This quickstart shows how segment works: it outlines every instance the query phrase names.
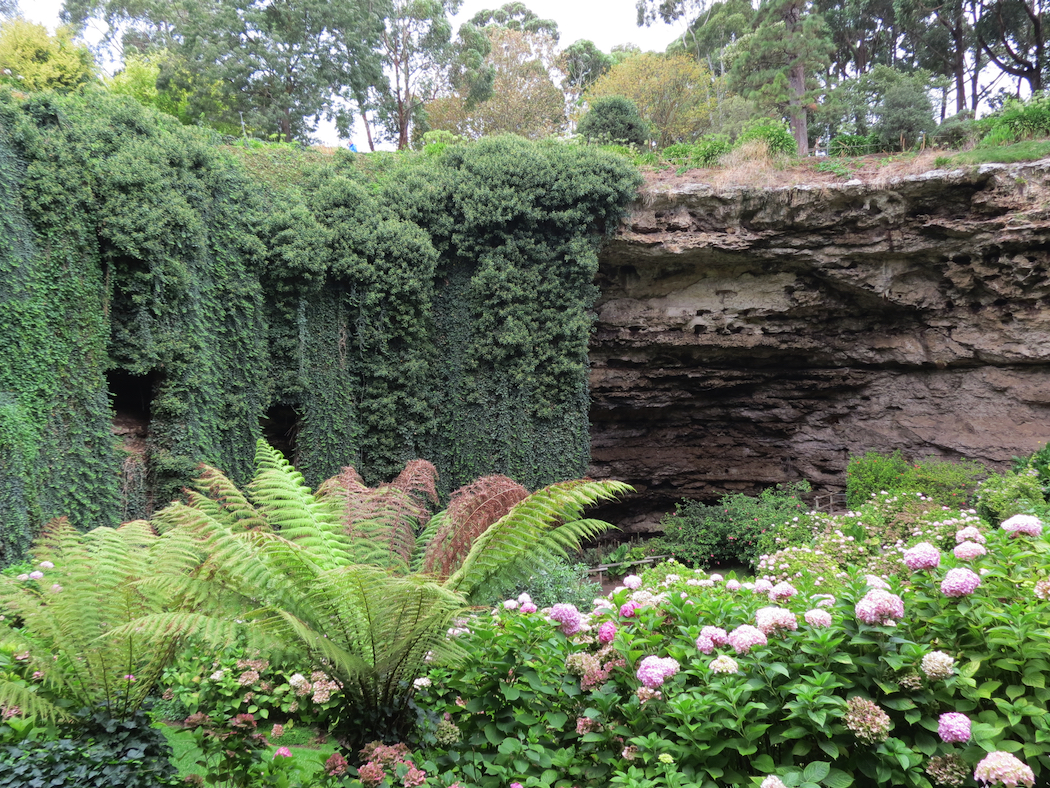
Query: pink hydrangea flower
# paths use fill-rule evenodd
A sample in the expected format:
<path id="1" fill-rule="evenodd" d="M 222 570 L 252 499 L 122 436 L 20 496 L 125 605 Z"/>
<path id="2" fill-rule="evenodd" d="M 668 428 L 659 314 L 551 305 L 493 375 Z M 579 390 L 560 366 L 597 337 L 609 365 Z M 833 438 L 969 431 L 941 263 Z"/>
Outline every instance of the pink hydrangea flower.
<path id="1" fill-rule="evenodd" d="M 573 604 L 560 603 L 553 606 L 549 614 L 549 618 L 554 621 L 559 623 L 561 631 L 567 636 L 571 636 L 576 634 L 582 630 L 583 624 L 583 619 L 581 614 Z"/>
<path id="2" fill-rule="evenodd" d="M 868 587 L 881 590 L 889 590 L 890 586 L 886 581 L 886 580 L 876 575 L 868 574 L 865 577 L 865 582 Z"/>
<path id="3" fill-rule="evenodd" d="M 715 645 L 713 641 L 708 637 L 703 636 L 705 635 L 699 635 L 695 643 L 697 650 L 704 654 L 709 655 L 714 651 Z"/>
<path id="4" fill-rule="evenodd" d="M 773 587 L 772 582 L 767 579 L 763 578 L 755 581 L 753 588 L 754 593 L 768 594 Z"/>
<path id="5" fill-rule="evenodd" d="M 532 603 L 532 597 L 526 592 L 522 592 L 517 599 L 517 602 L 522 605 L 528 603 Z"/>
<path id="6" fill-rule="evenodd" d="M 34 571 L 29 573 L 28 578 L 31 579 L 42 579 L 44 576 L 43 572 L 38 571 Z"/>
<path id="7" fill-rule="evenodd" d="M 735 660 L 727 655 L 721 655 L 710 662 L 708 667 L 713 672 L 719 674 L 730 674 L 739 672 L 739 665 Z"/>
<path id="8" fill-rule="evenodd" d="M 530 602 L 521 603 L 520 610 L 523 613 L 533 613 L 537 612 L 537 607 L 534 603 Z"/>
<path id="9" fill-rule="evenodd" d="M 766 645 L 768 641 L 765 634 L 755 627 L 748 625 L 741 625 L 728 634 L 728 639 L 729 645 L 733 647 L 737 654 L 745 654 L 749 653 L 750 649 L 757 645 Z"/>
<path id="10" fill-rule="evenodd" d="M 616 625 L 611 621 L 606 621 L 599 626 L 598 638 L 600 643 L 605 644 L 612 642 L 615 637 L 616 631 Z"/>
<path id="11" fill-rule="evenodd" d="M 621 607 L 619 612 L 622 617 L 630 618 L 635 617 L 635 610 L 643 606 L 639 602 L 632 600 L 626 603 Z"/>
<path id="12" fill-rule="evenodd" d="M 778 607 L 765 607 L 758 610 L 755 615 L 757 628 L 766 635 L 775 634 L 784 631 L 792 631 L 797 630 L 797 618 L 791 611 Z"/>
<path id="13" fill-rule="evenodd" d="M 979 575 L 968 568 L 953 568 L 947 572 L 941 584 L 941 590 L 944 595 L 950 597 L 962 597 L 971 594 L 981 583 Z"/>
<path id="14" fill-rule="evenodd" d="M 1009 518 L 1001 524 L 1001 528 L 1009 533 L 1015 538 L 1022 535 L 1037 537 L 1041 535 L 1042 529 L 1042 524 L 1039 518 L 1032 515 L 1018 514 Z"/>
<path id="15" fill-rule="evenodd" d="M 39 563 L 39 566 L 44 569 L 54 569 L 54 564 L 50 561 L 45 560 Z"/>
<path id="16" fill-rule="evenodd" d="M 1032 787 L 1035 783 L 1033 770 L 1011 754 L 1003 751 L 995 751 L 987 755 L 977 766 L 974 773 L 974 778 L 989 785 L 996 785 L 1001 784 L 1010 788 L 1015 788 L 1021 785 Z"/>
<path id="17" fill-rule="evenodd" d="M 775 602 L 780 602 L 794 597 L 798 592 L 790 583 L 784 582 L 779 582 L 768 591 L 769 600 Z"/>
<path id="18" fill-rule="evenodd" d="M 968 526 L 958 531 L 955 536 L 957 544 L 966 541 L 972 541 L 981 544 L 985 544 L 986 540 L 980 529 L 974 526 Z"/>
<path id="19" fill-rule="evenodd" d="M 728 645 L 728 634 L 724 628 L 712 626 L 704 626 L 700 632 L 700 636 L 708 638 L 717 646 Z"/>
<path id="20" fill-rule="evenodd" d="M 646 687 L 650 689 L 655 689 L 663 685 L 666 680 L 677 673 L 680 668 L 679 663 L 671 657 L 663 658 L 655 656 L 649 656 L 644 658 L 640 664 L 636 674 L 639 681 Z"/>
<path id="21" fill-rule="evenodd" d="M 884 589 L 876 588 L 869 591 L 855 606 L 855 614 L 858 620 L 872 626 L 885 625 L 890 621 L 902 618 L 904 614 L 903 601 L 900 597 Z"/>
<path id="22" fill-rule="evenodd" d="M 822 609 L 812 609 L 803 614 L 807 623 L 815 627 L 829 627 L 832 623 L 832 617 L 830 613 Z"/>
<path id="23" fill-rule="evenodd" d="M 625 587 L 629 589 L 635 590 L 641 587 L 642 581 L 640 577 L 632 574 L 625 577 L 622 582 Z"/>
<path id="24" fill-rule="evenodd" d="M 936 568 L 940 564 L 941 555 L 940 551 L 930 543 L 922 542 L 904 551 L 903 556 L 903 560 L 907 567 L 914 572 Z"/>
<path id="25" fill-rule="evenodd" d="M 516 610 L 519 606 L 519 602 L 514 599 L 507 599 L 502 604 L 503 608 L 507 610 Z"/>
<path id="26" fill-rule="evenodd" d="M 960 560 L 967 561 L 973 560 L 986 554 L 988 550 L 982 545 L 972 541 L 964 541 L 956 546 L 953 552 L 956 558 Z"/>
<path id="27" fill-rule="evenodd" d="M 971 734 L 971 721 L 965 714 L 954 712 L 940 714 L 938 726 L 938 733 L 943 742 L 950 743 L 963 743 L 969 741 Z"/>
<path id="28" fill-rule="evenodd" d="M 292 757 L 292 753 L 288 746 L 281 746 L 275 751 L 274 756 L 275 759 L 279 757 L 286 758 Z"/>
<path id="29" fill-rule="evenodd" d="M 727 590 L 732 591 L 738 591 L 741 587 L 741 583 L 735 579 L 731 579 L 726 582 L 725 586 Z"/>
<path id="30" fill-rule="evenodd" d="M 1050 579 L 1044 579 L 1037 581 L 1034 587 L 1034 595 L 1038 598 L 1044 600 L 1050 599 Z"/>

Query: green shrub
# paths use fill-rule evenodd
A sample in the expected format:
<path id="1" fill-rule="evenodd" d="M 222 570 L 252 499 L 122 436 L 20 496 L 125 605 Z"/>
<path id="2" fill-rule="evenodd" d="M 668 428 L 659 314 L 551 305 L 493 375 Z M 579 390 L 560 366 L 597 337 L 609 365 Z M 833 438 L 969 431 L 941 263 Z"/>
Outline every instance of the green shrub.
<path id="1" fill-rule="evenodd" d="M 699 641 L 702 627 L 763 626 L 759 610 L 771 606 L 767 594 L 668 565 L 644 572 L 642 588 L 613 593 L 610 606 L 591 609 L 591 630 L 567 635 L 548 617 L 504 611 L 475 618 L 458 640 L 467 657 L 455 667 L 435 667 L 421 704 L 444 728 L 427 753 L 443 786 L 455 779 L 483 788 L 502 788 L 514 782 L 532 786 L 615 785 L 627 788 L 676 788 L 680 786 L 755 786 L 772 774 L 786 785 L 837 788 L 889 785 L 930 788 L 934 759 L 953 758 L 966 776 L 993 749 L 1011 752 L 1033 770 L 1037 785 L 1045 785 L 1048 772 L 1045 680 L 1048 553 L 1045 537 L 1013 537 L 997 528 L 985 532 L 987 553 L 966 563 L 945 550 L 937 567 L 909 572 L 906 584 L 890 576 L 888 593 L 900 596 L 903 614 L 870 618 L 874 603 L 858 605 L 871 589 L 865 568 L 836 569 L 834 588 L 809 591 L 800 583 L 777 600 L 782 626 L 764 626 L 767 635 L 742 647 Z M 889 495 L 867 506 L 887 520 L 912 510 L 914 500 L 926 508 L 916 522 L 917 529 L 939 528 L 954 543 L 954 529 L 974 523 L 919 497 Z M 937 736 L 941 714 L 962 713 L 973 722 L 967 743 L 947 743 Z M 961 595 L 948 573 L 979 576 L 979 585 Z M 799 561 L 815 569 L 822 563 L 811 554 Z M 860 698 L 871 714 L 850 714 Z M 644 683 L 640 667 L 649 660 Z"/>
<path id="2" fill-rule="evenodd" d="M 979 514 L 990 522 L 997 524 L 1015 514 L 1029 512 L 1045 503 L 1045 498 L 1038 471 L 1034 468 L 1028 468 L 1018 473 L 1011 471 L 1001 474 L 993 474 L 982 482 L 976 493 L 976 507 Z"/>
<path id="3" fill-rule="evenodd" d="M 760 551 L 760 539 L 764 533 L 805 514 L 808 508 L 800 497 L 810 490 L 808 483 L 801 482 L 764 490 L 758 497 L 735 494 L 725 495 L 716 506 L 687 500 L 681 502 L 674 513 L 665 517 L 661 523 L 664 533 L 662 544 L 664 550 L 678 560 L 696 567 L 705 567 L 739 563 L 754 564 Z"/>
<path id="4" fill-rule="evenodd" d="M 644 146 L 649 138 L 649 126 L 641 116 L 635 103 L 624 96 L 608 96 L 592 100 L 589 110 L 580 121 L 577 127 L 577 133 L 589 141 L 619 143 L 639 147 Z"/>
<path id="5" fill-rule="evenodd" d="M 0 748 L 0 787 L 21 788 L 46 785 L 50 788 L 153 788 L 182 785 L 170 760 L 171 748 L 163 732 L 151 726 L 148 717 L 140 710 L 121 719 L 111 716 L 104 707 L 92 709 L 85 708 L 73 714 L 73 723 L 61 729 L 61 738 L 36 739 L 30 738 Z"/>
<path id="6" fill-rule="evenodd" d="M 528 593 L 538 608 L 547 607 L 560 602 L 589 606 L 595 598 L 602 595 L 601 586 L 589 578 L 587 565 L 555 557 L 546 561 L 525 580 L 510 580 L 489 586 L 485 595 L 476 600 L 479 605 L 496 605 L 504 600 L 516 598 L 523 592 Z"/>
<path id="7" fill-rule="evenodd" d="M 922 135 L 930 133 L 936 125 L 933 116 L 932 104 L 925 84 L 911 79 L 903 79 L 887 88 L 878 107 L 879 118 L 873 131 L 882 149 L 892 151 L 907 150 L 916 146 Z"/>
<path id="8" fill-rule="evenodd" d="M 978 135 L 978 131 L 974 121 L 973 112 L 963 111 L 948 118 L 936 128 L 932 135 L 934 143 L 943 147 L 958 149 L 973 143 Z"/>
<path id="9" fill-rule="evenodd" d="M 871 450 L 860 457 L 852 456 L 847 464 L 847 503 L 850 508 L 854 509 L 866 502 L 877 492 L 898 489 L 909 465 L 899 450 L 887 457 Z"/>
<path id="10" fill-rule="evenodd" d="M 852 456 L 847 466 L 847 504 L 854 509 L 869 500 L 873 494 L 883 491 L 920 492 L 942 505 L 963 505 L 976 490 L 979 479 L 987 474 L 987 469 L 979 463 L 971 461 L 955 461 L 932 457 L 909 463 L 898 450 L 888 456 L 870 451 L 859 457 Z"/>
<path id="11" fill-rule="evenodd" d="M 1043 490 L 1044 497 L 1050 495 L 1050 442 L 1040 449 L 1025 457 L 1013 457 L 1014 463 L 1013 472 L 1019 473 L 1030 468 L 1035 469 L 1039 477 Z"/>
<path id="12" fill-rule="evenodd" d="M 794 155 L 797 151 L 797 144 L 786 123 L 766 118 L 762 118 L 748 124 L 735 141 L 734 148 L 739 148 L 745 143 L 757 140 L 765 142 L 770 154 L 777 154 Z"/>
<path id="13" fill-rule="evenodd" d="M 1044 92 L 1035 94 L 1025 101 L 1009 99 L 998 112 L 983 119 L 983 126 L 989 130 L 981 144 L 999 144 L 1033 138 L 1050 136 L 1050 94 Z"/>

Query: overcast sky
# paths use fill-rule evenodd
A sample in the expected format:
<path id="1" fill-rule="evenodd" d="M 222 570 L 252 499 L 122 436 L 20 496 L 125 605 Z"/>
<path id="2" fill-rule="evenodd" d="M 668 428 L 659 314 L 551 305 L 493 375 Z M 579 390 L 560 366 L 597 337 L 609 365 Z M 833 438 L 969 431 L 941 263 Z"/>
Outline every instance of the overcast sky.
<path id="1" fill-rule="evenodd" d="M 680 22 L 674 25 L 659 23 L 647 28 L 636 26 L 635 0 L 525 0 L 527 7 L 541 17 L 553 19 L 558 23 L 560 32 L 560 46 L 564 48 L 580 39 L 590 39 L 603 51 L 609 51 L 614 45 L 631 43 L 647 50 L 661 51 L 683 31 L 685 25 Z M 57 24 L 62 0 L 19 0 L 22 11 L 27 18 L 44 24 L 53 31 Z M 465 0 L 461 12 L 454 18 L 454 30 L 480 10 L 500 7 L 507 0 Z M 333 128 L 318 129 L 318 133 L 328 144 L 337 144 Z M 364 134 L 362 130 L 354 139 L 360 149 L 364 148 Z"/>

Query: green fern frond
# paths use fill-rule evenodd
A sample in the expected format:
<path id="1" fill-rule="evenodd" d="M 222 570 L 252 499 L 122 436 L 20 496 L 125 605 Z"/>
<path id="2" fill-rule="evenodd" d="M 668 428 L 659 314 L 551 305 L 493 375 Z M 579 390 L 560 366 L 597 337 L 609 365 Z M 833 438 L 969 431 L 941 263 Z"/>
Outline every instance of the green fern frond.
<path id="1" fill-rule="evenodd" d="M 50 721 L 59 721 L 69 718 L 64 710 L 47 700 L 39 696 L 33 687 L 28 686 L 21 682 L 8 680 L 0 676 L 0 710 L 17 710 L 20 716 L 33 716 Z"/>
<path id="2" fill-rule="evenodd" d="M 269 523 L 255 508 L 247 498 L 222 472 L 208 465 L 203 465 L 195 484 L 201 494 L 191 496 L 191 504 L 206 512 L 215 519 L 230 522 L 232 530 L 269 529 Z"/>
<path id="3" fill-rule="evenodd" d="M 352 558 L 347 538 L 339 520 L 339 514 L 329 501 L 317 498 L 306 485 L 303 476 L 290 465 L 281 454 L 260 439 L 257 444 L 256 461 L 259 470 L 249 486 L 249 494 L 259 512 L 273 529 L 279 531 L 284 538 L 302 545 L 312 552 L 321 563 L 329 566 L 350 564 Z"/>
<path id="4" fill-rule="evenodd" d="M 581 540 L 598 535 L 613 526 L 603 521 L 579 518 L 585 507 L 632 490 L 628 485 L 613 481 L 572 480 L 554 484 L 536 492 L 517 504 L 513 509 L 478 537 L 458 570 L 450 576 L 446 584 L 469 598 L 473 591 L 507 564 L 515 562 L 535 551 L 564 553 L 570 550 L 578 550 Z"/>

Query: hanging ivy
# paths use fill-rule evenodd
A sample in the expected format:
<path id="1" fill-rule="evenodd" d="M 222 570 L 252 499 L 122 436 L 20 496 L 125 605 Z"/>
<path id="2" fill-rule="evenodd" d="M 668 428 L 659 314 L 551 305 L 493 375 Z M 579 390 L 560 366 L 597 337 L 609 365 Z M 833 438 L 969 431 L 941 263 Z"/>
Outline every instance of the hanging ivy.
<path id="1" fill-rule="evenodd" d="M 313 484 L 352 462 L 373 485 L 418 456 L 435 461 L 446 490 L 486 473 L 504 473 L 531 487 L 584 473 L 588 457 L 587 343 L 599 244 L 635 193 L 638 175 L 621 161 L 589 149 L 502 137 L 447 149 L 441 156 L 403 155 L 369 161 L 370 171 L 358 169 L 363 157 L 303 158 L 292 177 L 273 179 L 274 151 L 257 170 L 251 150 L 229 148 L 213 137 L 107 93 L 22 96 L 0 94 L 0 340 L 12 359 L 0 371 L 0 564 L 19 558 L 40 523 L 63 513 L 82 528 L 115 522 L 176 497 L 201 461 L 220 467 L 239 483 L 247 481 L 254 442 L 269 426 Z M 117 382 L 140 398 L 144 452 L 127 455 L 112 430 L 126 397 Z"/>

